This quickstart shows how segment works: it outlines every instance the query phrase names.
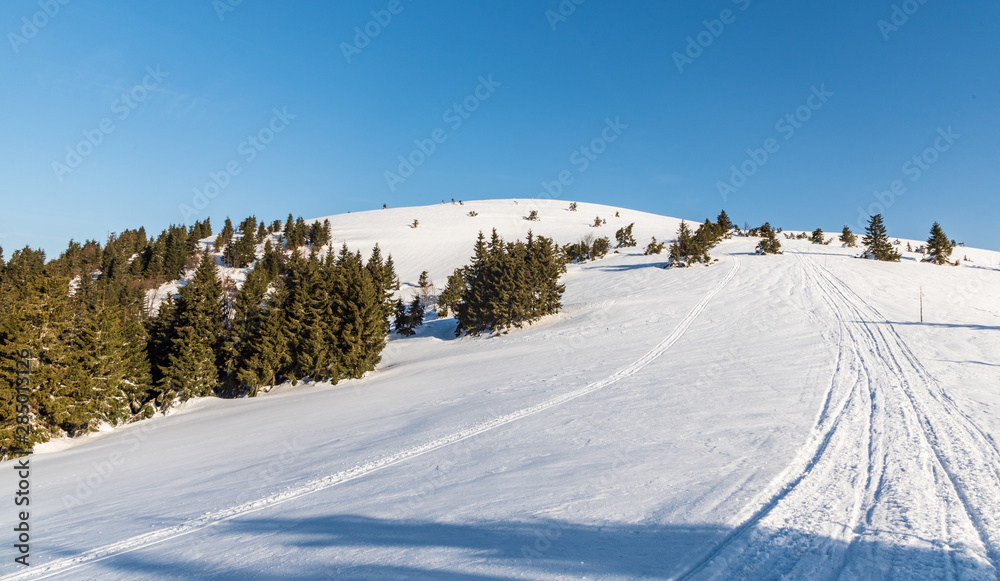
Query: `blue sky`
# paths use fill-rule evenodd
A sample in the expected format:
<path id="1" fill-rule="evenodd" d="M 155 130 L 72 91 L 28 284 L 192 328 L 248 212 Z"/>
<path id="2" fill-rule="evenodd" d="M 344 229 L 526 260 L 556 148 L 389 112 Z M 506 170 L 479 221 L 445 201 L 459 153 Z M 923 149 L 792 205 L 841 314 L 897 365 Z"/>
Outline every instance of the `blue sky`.
<path id="1" fill-rule="evenodd" d="M 610 204 L 697 220 L 715 216 L 723 206 L 736 222 L 799 229 L 857 227 L 870 210 L 883 212 L 891 235 L 923 239 L 936 219 L 955 240 L 1000 250 L 996 221 L 1000 207 L 1000 4 L 978 0 L 957 4 L 939 0 L 815 2 L 724 0 L 679 3 L 593 0 L 272 2 L 246 0 L 98 3 L 77 0 L 7 1 L 0 4 L 0 113 L 6 138 L 0 141 L 0 243 L 6 255 L 27 244 L 58 255 L 70 238 L 104 240 L 109 233 L 144 224 L 149 232 L 210 216 L 217 229 L 225 216 L 273 219 L 292 214 L 310 217 L 389 206 L 422 205 L 450 199 L 546 197 L 561 175 L 573 178 L 556 197 Z M 401 156 L 420 162 L 397 181 Z"/>

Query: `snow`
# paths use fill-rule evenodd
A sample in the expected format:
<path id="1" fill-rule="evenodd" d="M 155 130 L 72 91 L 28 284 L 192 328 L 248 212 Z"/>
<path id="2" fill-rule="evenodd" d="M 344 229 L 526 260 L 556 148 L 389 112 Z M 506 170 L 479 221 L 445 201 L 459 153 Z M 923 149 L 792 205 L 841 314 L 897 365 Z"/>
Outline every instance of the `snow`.
<path id="1" fill-rule="evenodd" d="M 589 233 L 614 237 L 615 230 L 634 221 L 637 247 L 568 269 L 563 311 L 532 326 L 496 338 L 453 338 L 453 319 L 431 320 L 414 338 L 392 338 L 377 371 L 356 382 L 281 387 L 265 397 L 228 401 L 207 398 L 188 402 L 174 413 L 76 440 L 47 444 L 31 459 L 32 568 L 24 569 L 8 560 L 0 568 L 7 578 L 128 579 L 313 579 L 816 578 L 996 579 L 1000 556 L 1000 380 L 1000 253 L 960 247 L 974 262 L 948 268 L 907 260 L 894 264 L 854 259 L 859 250 L 781 239 L 785 255 L 754 257 L 755 239 L 734 238 L 715 248 L 713 267 L 662 270 L 667 257 L 640 255 L 650 236 L 670 240 L 680 220 L 584 202 L 574 214 L 561 201 L 495 200 L 330 216 L 335 248 L 343 242 L 367 255 L 375 241 L 393 257 L 403 283 L 413 284 L 424 269 L 442 289 L 450 272 L 468 261 L 477 232 L 495 227 L 508 241 L 533 231 L 567 244 Z M 17 486 L 8 462 L 1 472 L 7 491 Z M 602 229 L 590 228 L 596 214 L 609 221 Z M 541 222 L 522 219 L 538 208 Z M 925 324 L 918 322 L 922 288 Z"/>

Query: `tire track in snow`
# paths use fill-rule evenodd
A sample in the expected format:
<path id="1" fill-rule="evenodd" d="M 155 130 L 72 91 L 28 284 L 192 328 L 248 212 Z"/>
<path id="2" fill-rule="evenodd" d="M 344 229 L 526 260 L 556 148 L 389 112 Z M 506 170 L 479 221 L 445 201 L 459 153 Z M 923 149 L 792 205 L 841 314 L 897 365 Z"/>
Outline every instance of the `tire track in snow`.
<path id="1" fill-rule="evenodd" d="M 725 277 L 690 311 L 669 336 L 640 358 L 607 378 L 532 406 L 503 415 L 426 443 L 406 449 L 253 501 L 206 514 L 179 524 L 86 551 L 76 556 L 63 558 L 37 565 L 27 571 L 2 577 L 9 580 L 32 579 L 43 579 L 136 550 L 144 548 L 262 510 L 352 481 L 381 470 L 498 428 L 569 402 L 612 385 L 639 372 L 663 354 L 683 336 L 716 295 L 723 290 L 735 276 L 740 267 L 740 260 L 733 255 L 733 265 Z"/>
<path id="2" fill-rule="evenodd" d="M 882 315 L 830 272 L 809 259 L 798 259 L 841 325 L 841 353 L 834 379 L 834 391 L 852 390 L 849 396 L 804 470 L 785 470 L 795 476 L 683 577 L 732 578 L 840 578 L 869 577 L 878 570 L 912 578 L 997 578 L 997 536 L 1000 532 L 1000 456 L 994 443 L 947 397 Z M 842 365 L 845 345 L 850 365 L 846 371 Z M 823 412 L 814 434 L 823 432 Z M 837 495 L 836 481 L 847 483 Z"/>
<path id="3" fill-rule="evenodd" d="M 924 439 L 946 480 L 960 501 L 964 515 L 974 527 L 995 575 L 1000 572 L 1000 483 L 1000 453 L 995 444 L 941 388 L 887 320 L 878 310 L 848 287 L 846 283 L 827 269 L 822 267 L 822 273 L 836 293 L 852 306 L 859 319 L 882 323 L 864 325 L 876 345 L 885 344 L 887 349 L 878 353 L 891 371 L 897 372 L 901 380 L 901 390 L 918 423 Z"/>
<path id="4" fill-rule="evenodd" d="M 849 344 L 849 330 L 842 323 L 839 328 L 838 351 L 834 376 L 824 397 L 824 403 L 806 443 L 789 466 L 776 477 L 770 493 L 764 492 L 766 500 L 750 505 L 759 507 L 747 516 L 737 517 L 738 525 L 705 556 L 680 575 L 677 579 L 690 579 L 706 572 L 721 563 L 726 564 L 747 552 L 749 544 L 753 543 L 754 529 L 769 515 L 810 476 L 827 454 L 827 450 L 832 446 L 835 450 L 844 448 L 843 423 L 851 420 L 850 408 L 861 405 L 858 401 L 864 399 L 858 387 L 865 376 L 865 370 L 856 364 Z M 855 374 L 857 381 L 845 380 L 845 372 Z M 860 505 L 853 509 L 855 520 L 860 517 Z M 768 569 L 773 565 L 765 561 L 758 569 Z M 834 306 L 827 297 L 823 296 L 830 309 L 834 311 Z M 718 573 L 708 572 L 711 578 Z"/>

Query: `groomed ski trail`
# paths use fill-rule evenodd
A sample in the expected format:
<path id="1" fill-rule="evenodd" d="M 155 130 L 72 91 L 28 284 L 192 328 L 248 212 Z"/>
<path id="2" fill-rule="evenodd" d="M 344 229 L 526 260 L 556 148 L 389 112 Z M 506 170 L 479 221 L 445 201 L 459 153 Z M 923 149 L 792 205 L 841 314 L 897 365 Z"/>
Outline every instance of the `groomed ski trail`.
<path id="1" fill-rule="evenodd" d="M 351 468 L 247 503 L 213 512 L 170 527 L 126 539 L 87 551 L 75 556 L 58 559 L 37 565 L 28 570 L 1 578 L 10 580 L 45 579 L 136 550 L 144 548 L 297 499 L 357 479 L 416 457 L 429 453 L 564 404 L 612 385 L 639 372 L 663 354 L 683 336 L 716 295 L 730 283 L 740 268 L 740 260 L 732 255 L 733 265 L 725 277 L 699 302 L 667 337 L 642 357 L 608 377 L 578 389 L 522 409 L 488 420 L 438 439 L 369 461 Z"/>
<path id="2" fill-rule="evenodd" d="M 813 258 L 797 256 L 808 277 L 836 316 L 840 330 L 839 352 L 835 373 L 822 411 L 806 446 L 777 482 L 783 483 L 754 513 L 738 518 L 735 530 L 681 578 L 714 579 L 884 579 L 997 579 L 1000 506 L 1000 453 L 995 445 L 941 389 L 884 317 L 827 269 L 814 263 Z"/>

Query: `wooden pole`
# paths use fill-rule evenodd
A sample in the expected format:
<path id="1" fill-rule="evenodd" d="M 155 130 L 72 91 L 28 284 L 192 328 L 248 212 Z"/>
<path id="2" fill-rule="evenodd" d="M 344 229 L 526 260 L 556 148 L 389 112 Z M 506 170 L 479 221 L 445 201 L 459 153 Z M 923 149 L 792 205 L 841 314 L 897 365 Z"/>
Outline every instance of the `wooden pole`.
<path id="1" fill-rule="evenodd" d="M 920 288 L 920 322 L 922 323 L 924 322 L 923 311 L 923 300 L 922 302 L 923 297 L 922 286 Z"/>

